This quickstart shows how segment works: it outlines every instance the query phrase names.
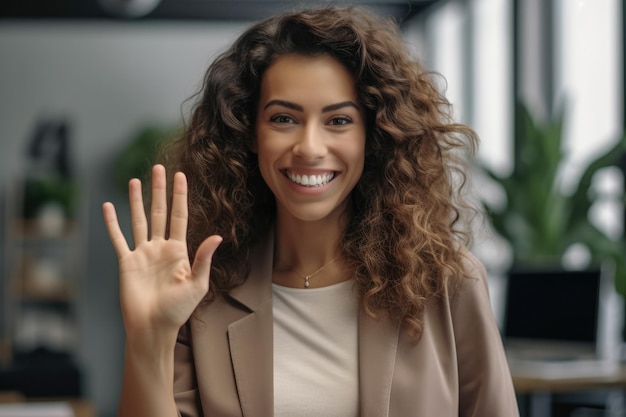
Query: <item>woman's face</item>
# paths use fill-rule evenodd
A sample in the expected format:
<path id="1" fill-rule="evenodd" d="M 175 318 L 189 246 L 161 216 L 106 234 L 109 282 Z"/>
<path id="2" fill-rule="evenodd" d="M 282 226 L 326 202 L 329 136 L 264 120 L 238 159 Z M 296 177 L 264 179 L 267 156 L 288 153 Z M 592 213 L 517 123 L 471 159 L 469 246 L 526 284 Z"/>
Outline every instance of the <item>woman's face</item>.
<path id="1" fill-rule="evenodd" d="M 357 183 L 363 171 L 366 134 L 363 112 L 357 99 L 355 84 L 350 74 L 340 62 L 327 55 L 312 57 L 294 54 L 279 57 L 266 71 L 263 76 L 257 113 L 255 147 L 262 176 L 277 199 L 278 216 L 290 216 L 302 221 L 315 221 L 337 217 L 346 210 L 349 195 Z"/>

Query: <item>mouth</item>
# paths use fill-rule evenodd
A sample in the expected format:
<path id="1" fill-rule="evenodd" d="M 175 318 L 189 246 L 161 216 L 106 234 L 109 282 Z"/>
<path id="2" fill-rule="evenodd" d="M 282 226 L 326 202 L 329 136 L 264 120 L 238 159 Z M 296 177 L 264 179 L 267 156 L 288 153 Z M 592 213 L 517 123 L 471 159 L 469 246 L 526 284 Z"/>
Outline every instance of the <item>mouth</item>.
<path id="1" fill-rule="evenodd" d="M 291 171 L 285 171 L 285 176 L 291 181 L 299 185 L 312 188 L 324 186 L 325 185 L 332 181 L 335 176 L 335 172 L 331 171 L 320 174 L 311 175 L 301 174 L 297 174 Z"/>

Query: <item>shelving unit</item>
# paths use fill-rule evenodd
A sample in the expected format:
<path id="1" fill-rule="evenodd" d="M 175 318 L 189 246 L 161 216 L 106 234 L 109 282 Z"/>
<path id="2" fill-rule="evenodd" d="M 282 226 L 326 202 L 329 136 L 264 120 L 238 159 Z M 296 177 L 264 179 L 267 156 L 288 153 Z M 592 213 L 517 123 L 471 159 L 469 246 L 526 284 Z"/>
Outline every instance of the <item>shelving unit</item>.
<path id="1" fill-rule="evenodd" d="M 24 181 L 7 184 L 4 195 L 2 314 L 0 368 L 5 374 L 5 381 L 12 380 L 10 388 L 37 396 L 78 396 L 80 389 L 80 374 L 76 365 L 79 343 L 78 299 L 80 292 L 80 283 L 84 274 L 84 249 L 85 245 L 84 222 L 77 209 L 69 220 L 65 210 L 55 202 L 44 203 L 37 211 L 37 216 L 24 215 L 30 211 L 26 204 Z M 0 382 L 0 390 L 6 389 Z M 55 382 L 49 380 L 53 374 Z"/>

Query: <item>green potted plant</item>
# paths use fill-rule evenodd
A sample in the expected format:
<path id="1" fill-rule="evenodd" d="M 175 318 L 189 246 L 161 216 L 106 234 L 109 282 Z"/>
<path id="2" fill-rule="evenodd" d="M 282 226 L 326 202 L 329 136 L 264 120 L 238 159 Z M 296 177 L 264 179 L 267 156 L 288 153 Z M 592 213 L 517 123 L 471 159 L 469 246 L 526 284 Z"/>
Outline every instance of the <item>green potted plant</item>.
<path id="1" fill-rule="evenodd" d="M 513 171 L 508 175 L 502 176 L 483 166 L 479 168 L 504 191 L 507 200 L 502 204 L 493 204 L 483 200 L 483 205 L 495 232 L 510 243 L 513 253 L 513 266 L 535 267 L 560 265 L 564 254 L 574 245 L 582 245 L 587 249 L 592 263 L 598 264 L 610 259 L 614 263 L 616 291 L 626 298 L 626 243 L 624 239 L 613 239 L 593 224 L 588 215 L 595 199 L 592 179 L 599 170 L 616 165 L 626 153 L 626 136 L 622 137 L 614 146 L 590 162 L 575 185 L 573 192 L 564 192 L 560 182 L 559 174 L 565 159 L 565 154 L 562 148 L 563 130 L 563 112 L 559 113 L 553 120 L 545 124 L 537 123 L 526 107 L 519 106 L 522 122 L 519 128 L 518 145 L 515 153 Z"/>
<path id="2" fill-rule="evenodd" d="M 145 179 L 149 172 L 151 167 L 156 161 L 159 150 L 164 142 L 176 136 L 179 132 L 178 127 L 151 125 L 147 125 L 138 131 L 128 142 L 115 159 L 114 178 L 117 188 L 125 194 L 128 188 L 128 181 L 133 178 Z"/>

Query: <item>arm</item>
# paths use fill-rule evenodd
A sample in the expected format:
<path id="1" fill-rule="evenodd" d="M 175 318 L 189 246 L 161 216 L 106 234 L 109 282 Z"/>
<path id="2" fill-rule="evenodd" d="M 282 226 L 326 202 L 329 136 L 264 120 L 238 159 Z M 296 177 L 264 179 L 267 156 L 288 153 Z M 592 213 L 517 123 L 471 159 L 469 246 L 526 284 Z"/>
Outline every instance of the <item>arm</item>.
<path id="1" fill-rule="evenodd" d="M 455 291 L 452 301 L 452 307 L 459 371 L 459 417 L 495 417 L 504 416 L 511 417 L 519 415 L 516 398 L 508 365 L 497 326 L 492 312 L 489 298 L 486 271 L 480 262 L 468 253 L 467 272 L 470 278 L 460 277 L 457 282 L 452 284 Z"/>
<path id="2" fill-rule="evenodd" d="M 153 417 L 177 415 L 173 389 L 174 373 L 174 350 L 179 329 L 188 319 L 209 289 L 209 276 L 212 256 L 222 239 L 218 236 L 210 236 L 198 248 L 193 266 L 189 262 L 186 242 L 187 222 L 187 184 L 184 174 L 178 172 L 174 178 L 169 237 L 166 236 L 167 215 L 166 177 L 164 167 L 157 165 L 152 170 L 152 201 L 149 227 L 144 209 L 140 180 L 134 179 L 129 182 L 129 192 L 134 248 L 130 249 L 120 229 L 114 206 L 110 202 L 103 205 L 104 220 L 119 261 L 120 287 L 120 301 L 126 334 L 124 370 L 119 410 L 119 417 Z"/>

